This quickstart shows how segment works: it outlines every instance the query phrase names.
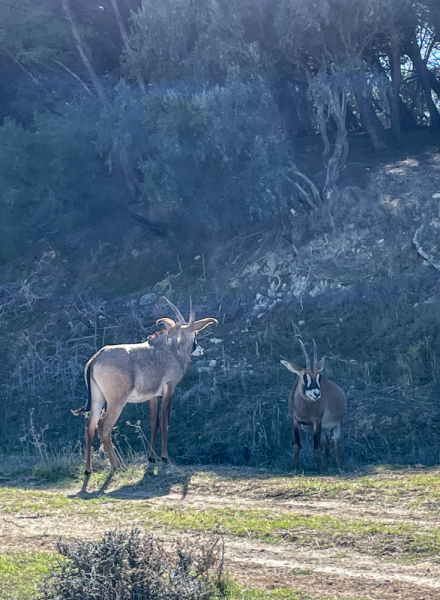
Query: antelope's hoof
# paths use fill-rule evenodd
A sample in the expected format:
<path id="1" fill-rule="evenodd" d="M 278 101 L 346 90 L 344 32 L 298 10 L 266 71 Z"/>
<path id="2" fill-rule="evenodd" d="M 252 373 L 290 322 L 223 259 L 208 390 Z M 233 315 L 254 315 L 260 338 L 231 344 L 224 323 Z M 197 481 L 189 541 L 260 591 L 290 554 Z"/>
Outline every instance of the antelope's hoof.
<path id="1" fill-rule="evenodd" d="M 161 457 L 162 462 L 165 464 L 169 463 L 168 462 L 168 458 L 164 457 Z"/>
<path id="2" fill-rule="evenodd" d="M 149 455 L 148 460 L 148 462 L 151 463 L 155 463 L 156 461 L 154 457 L 150 457 Z"/>
<path id="3" fill-rule="evenodd" d="M 87 477 L 89 477 L 91 475 L 91 471 L 89 471 L 85 470 L 84 472 L 84 476 Z"/>

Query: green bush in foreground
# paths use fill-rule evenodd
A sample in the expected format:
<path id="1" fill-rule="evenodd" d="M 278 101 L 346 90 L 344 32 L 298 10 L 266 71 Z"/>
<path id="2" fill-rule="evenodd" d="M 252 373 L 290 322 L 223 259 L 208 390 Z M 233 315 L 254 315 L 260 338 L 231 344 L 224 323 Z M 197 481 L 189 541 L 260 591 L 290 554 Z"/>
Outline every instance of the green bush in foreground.
<path id="1" fill-rule="evenodd" d="M 184 540 L 172 545 L 166 544 L 150 535 L 143 535 L 136 529 L 129 531 L 110 531 L 98 542 L 59 542 L 58 550 L 65 559 L 58 570 L 51 575 L 42 586 L 41 599 L 49 600 L 206 600 L 218 597 L 222 586 L 223 546 L 219 537 L 214 537 L 186 548 Z"/>

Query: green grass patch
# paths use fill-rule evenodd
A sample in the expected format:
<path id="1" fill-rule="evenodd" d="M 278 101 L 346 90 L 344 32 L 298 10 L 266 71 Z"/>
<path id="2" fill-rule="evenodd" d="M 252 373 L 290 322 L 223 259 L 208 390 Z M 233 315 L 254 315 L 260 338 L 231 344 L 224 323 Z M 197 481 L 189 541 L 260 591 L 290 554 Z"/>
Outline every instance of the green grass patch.
<path id="1" fill-rule="evenodd" d="M 91 498 L 86 502 L 81 497 L 69 497 L 64 493 L 38 489 L 22 489 L 14 487 L 0 487 L 0 512 L 10 515 L 31 516 L 37 515 L 41 517 L 48 516 L 60 516 L 72 514 L 78 512 L 93 514 L 95 513 L 95 507 L 99 506 L 104 500 L 112 503 L 113 499 L 104 496 Z"/>
<path id="2" fill-rule="evenodd" d="M 41 485 L 49 483 L 54 484 L 58 487 L 66 487 L 78 482 L 82 479 L 84 470 L 82 465 L 77 462 L 71 464 L 67 463 L 62 465 L 62 463 L 53 465 L 47 464 L 36 464 L 31 470 L 31 475 L 33 479 Z"/>
<path id="3" fill-rule="evenodd" d="M 338 499 L 350 502 L 378 502 L 389 505 L 398 505 L 409 508 L 421 506 L 429 510 L 437 510 L 440 506 L 440 472 L 436 470 L 402 472 L 402 469 L 389 469 L 377 469 L 370 474 L 357 477 L 351 475 L 339 477 L 305 476 L 271 476 L 267 474 L 249 473 L 249 476 L 240 474 L 215 472 L 195 473 L 191 480 L 192 489 L 196 491 L 214 493 L 218 492 L 227 495 L 242 495 L 247 498 L 261 499 L 266 498 L 291 499 L 299 498 Z"/>
<path id="4" fill-rule="evenodd" d="M 269 543 L 278 543 L 282 541 L 316 547 L 350 547 L 360 551 L 371 552 L 377 555 L 400 555 L 410 559 L 435 556 L 440 556 L 440 532 L 437 528 L 424 531 L 412 525 L 403 524 L 398 526 L 380 522 L 360 521 L 351 521 L 323 515 L 306 515 L 295 513 L 287 513 L 280 515 L 277 510 L 240 509 L 230 508 L 216 508 L 197 510 L 187 507 L 181 510 L 151 506 L 143 518 L 138 514 L 139 522 L 151 526 L 162 524 L 170 529 L 185 531 L 193 530 L 206 532 L 220 530 L 228 535 L 260 540 Z"/>
<path id="5" fill-rule="evenodd" d="M 291 588 L 276 588 L 268 590 L 264 589 L 258 589 L 242 588 L 233 582 L 229 582 L 223 597 L 227 600 L 335 600 L 335 596 L 328 597 L 328 596 L 317 598 L 316 594 L 313 596 L 306 592 L 301 590 L 295 590 Z M 346 597 L 344 595 L 344 600 L 360 600 L 360 598 Z"/>
<path id="6" fill-rule="evenodd" d="M 302 591 L 298 591 L 288 588 L 282 588 L 269 590 L 255 589 L 244 589 L 237 586 L 232 586 L 231 589 L 228 589 L 224 597 L 228 600 L 316 600 L 316 598 Z"/>
<path id="7" fill-rule="evenodd" d="M 37 585 L 43 581 L 44 576 L 48 575 L 55 567 L 58 563 L 59 559 L 55 555 L 47 553 L 39 553 L 27 554 L 22 552 L 9 554 L 0 553 L 0 596 L 1 600 L 23 600 L 29 598 L 35 590 Z"/>

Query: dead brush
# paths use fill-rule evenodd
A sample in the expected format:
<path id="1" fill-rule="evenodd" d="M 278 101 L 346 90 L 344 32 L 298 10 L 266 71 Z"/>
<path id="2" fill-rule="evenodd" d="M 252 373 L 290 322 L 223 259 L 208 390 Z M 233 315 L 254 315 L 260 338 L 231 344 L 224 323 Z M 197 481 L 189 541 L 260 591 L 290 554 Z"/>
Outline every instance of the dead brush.
<path id="1" fill-rule="evenodd" d="M 210 600 L 214 597 L 218 597 L 223 585 L 223 567 L 224 557 L 223 538 L 218 535 L 212 535 L 208 538 L 190 539 L 183 538 L 170 544 L 150 535 L 142 534 L 138 528 L 130 530 L 109 531 L 98 542 L 86 542 L 78 541 L 58 543 L 58 550 L 63 558 L 58 569 L 42 584 L 39 597 L 45 600 L 68 600 L 79 597 L 83 600 L 162 600 L 166 598 L 170 600 Z"/>

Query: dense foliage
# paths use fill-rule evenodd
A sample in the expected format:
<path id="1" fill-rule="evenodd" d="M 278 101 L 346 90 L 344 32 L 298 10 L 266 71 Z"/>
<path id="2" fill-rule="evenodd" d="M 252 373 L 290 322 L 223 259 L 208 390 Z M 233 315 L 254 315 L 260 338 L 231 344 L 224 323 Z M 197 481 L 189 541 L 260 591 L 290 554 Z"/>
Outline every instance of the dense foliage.
<path id="1" fill-rule="evenodd" d="M 0 257 L 9 259 L 18 236 L 31 237 L 45 222 L 49 231 L 62 225 L 70 229 L 87 213 L 120 210 L 114 190 L 127 211 L 140 204 L 144 225 L 153 222 L 164 232 L 173 221 L 185 221 L 188 214 L 205 229 L 227 237 L 240 230 L 243 222 L 257 222 L 274 215 L 286 219 L 304 200 L 311 208 L 318 206 L 320 197 L 331 198 L 348 155 L 347 131 L 361 127 L 368 132 L 373 147 L 379 151 L 393 143 L 404 130 L 426 126 L 440 128 L 438 63 L 440 9 L 434 1 L 400 0 L 398 8 L 393 0 L 322 0 L 313 3 L 294 0 L 186 0 L 154 2 L 150 0 L 112 1 L 50 0 L 20 2 L 1 0 L 0 49 L 0 120 L 0 143 L 2 194 L 1 220 L 7 232 Z M 293 160 L 303 152 L 303 135 L 322 134 L 325 176 L 315 188 L 312 171 L 300 174 Z M 14 213 L 25 208 L 33 217 L 18 225 Z"/>

